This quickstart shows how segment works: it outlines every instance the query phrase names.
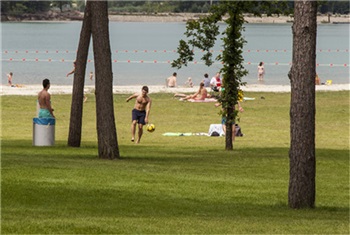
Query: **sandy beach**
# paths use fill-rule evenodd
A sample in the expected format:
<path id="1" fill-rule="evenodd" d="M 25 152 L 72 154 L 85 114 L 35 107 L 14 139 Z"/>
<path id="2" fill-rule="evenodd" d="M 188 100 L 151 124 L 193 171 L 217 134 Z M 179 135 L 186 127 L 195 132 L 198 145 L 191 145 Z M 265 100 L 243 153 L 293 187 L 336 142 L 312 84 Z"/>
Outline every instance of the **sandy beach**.
<path id="1" fill-rule="evenodd" d="M 13 87 L 1 85 L 0 88 L 0 96 L 9 95 L 20 95 L 35 96 L 42 89 L 42 85 L 22 85 L 17 87 Z M 248 92 L 291 92 L 291 85 L 267 85 L 253 84 L 242 87 L 242 90 Z M 150 94 L 155 93 L 195 93 L 198 89 L 198 87 L 194 87 L 192 88 L 186 87 L 168 88 L 164 86 L 160 85 L 149 85 Z M 322 85 L 316 86 L 316 91 L 350 91 L 350 84 L 333 84 L 331 85 Z M 142 85 L 137 86 L 133 85 L 134 86 L 113 86 L 113 94 L 131 94 L 140 92 Z M 72 85 L 59 85 L 51 84 L 49 92 L 54 95 L 55 94 L 72 94 Z M 94 86 L 84 86 L 85 93 L 94 93 Z"/>
<path id="2" fill-rule="evenodd" d="M 189 20 L 197 20 L 201 17 L 208 15 L 204 13 L 160 13 L 158 14 L 152 14 L 148 15 L 140 14 L 122 14 L 116 15 L 110 14 L 109 17 L 110 21 L 127 22 L 186 22 Z M 245 14 L 244 18 L 247 23 L 265 23 L 269 24 L 280 23 L 290 23 L 293 21 L 293 17 L 288 16 L 280 15 L 279 16 L 275 15 L 267 17 L 266 15 L 262 15 L 262 17 L 255 16 L 251 14 Z M 317 23 L 349 23 L 350 21 L 349 15 L 332 15 L 328 17 L 328 15 L 317 15 Z M 80 16 L 83 17 L 83 15 Z"/>

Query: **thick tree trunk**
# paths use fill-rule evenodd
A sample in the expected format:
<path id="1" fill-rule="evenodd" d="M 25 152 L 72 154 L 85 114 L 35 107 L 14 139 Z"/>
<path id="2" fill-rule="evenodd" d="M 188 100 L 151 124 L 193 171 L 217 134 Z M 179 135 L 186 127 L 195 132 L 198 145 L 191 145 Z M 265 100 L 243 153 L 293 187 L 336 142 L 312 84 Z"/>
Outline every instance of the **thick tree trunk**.
<path id="1" fill-rule="evenodd" d="M 87 5 L 85 11 L 78 49 L 77 53 L 76 66 L 74 76 L 73 84 L 72 101 L 70 119 L 69 133 L 68 142 L 68 146 L 75 147 L 80 147 L 81 142 L 82 122 L 83 105 L 84 87 L 86 66 L 91 35 L 91 24 L 90 3 L 91 2 L 87 1 Z"/>
<path id="2" fill-rule="evenodd" d="M 119 158 L 119 151 L 118 146 L 114 113 L 113 96 L 113 79 L 111 59 L 111 53 L 109 37 L 109 26 L 107 5 L 107 1 L 94 1 L 90 3 L 93 10 L 92 15 L 92 24 L 93 46 L 95 66 L 95 73 L 96 101 L 97 123 L 98 146 L 99 158 L 112 159 Z"/>
<path id="3" fill-rule="evenodd" d="M 291 145 L 289 154 L 290 162 L 290 175 L 288 200 L 290 208 L 313 208 L 315 201 L 315 107 L 315 85 L 316 45 L 317 23 L 316 25 L 317 1 L 295 1 L 293 32 L 293 64 L 289 74 L 291 81 L 291 97 L 290 120 Z"/>

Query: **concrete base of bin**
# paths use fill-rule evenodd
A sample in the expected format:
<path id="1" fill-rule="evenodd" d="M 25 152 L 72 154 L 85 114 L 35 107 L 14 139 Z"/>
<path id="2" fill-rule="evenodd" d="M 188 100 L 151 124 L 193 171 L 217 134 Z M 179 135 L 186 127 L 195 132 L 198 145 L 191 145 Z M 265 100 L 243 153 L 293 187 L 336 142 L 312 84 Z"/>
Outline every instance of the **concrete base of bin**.
<path id="1" fill-rule="evenodd" d="M 55 143 L 55 119 L 51 118 L 33 118 L 33 146 L 53 146 Z"/>

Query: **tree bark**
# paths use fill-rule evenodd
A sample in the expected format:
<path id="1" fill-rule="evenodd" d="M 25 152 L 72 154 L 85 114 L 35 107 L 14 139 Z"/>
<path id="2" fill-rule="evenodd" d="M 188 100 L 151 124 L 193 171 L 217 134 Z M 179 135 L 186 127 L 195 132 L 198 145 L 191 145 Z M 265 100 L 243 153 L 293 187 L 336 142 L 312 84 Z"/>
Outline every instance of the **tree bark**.
<path id="1" fill-rule="evenodd" d="M 227 118 L 226 124 L 225 142 L 225 150 L 233 150 L 233 144 L 232 133 L 233 131 L 231 119 L 229 122 L 229 118 Z M 232 117 L 233 115 L 233 108 L 231 107 L 226 108 L 227 116 L 228 117 Z"/>
<path id="2" fill-rule="evenodd" d="M 92 13 L 92 24 L 93 46 L 95 70 L 95 86 L 97 121 L 98 151 L 100 158 L 111 159 L 120 158 L 119 153 L 116 130 L 113 100 L 113 79 L 111 59 L 111 53 L 109 37 L 109 26 L 107 5 L 107 1 L 91 1 Z"/>
<path id="3" fill-rule="evenodd" d="M 75 71 L 74 76 L 73 84 L 72 101 L 70 119 L 69 133 L 68 140 L 68 146 L 75 147 L 80 147 L 81 142 L 82 122 L 83 104 L 84 88 L 86 65 L 87 61 L 91 35 L 91 22 L 90 3 L 88 0 L 85 10 L 83 23 L 80 38 L 77 54 Z"/>
<path id="4" fill-rule="evenodd" d="M 317 1 L 295 1 L 293 32 L 293 64 L 289 74 L 291 81 L 291 96 L 290 119 L 290 129 L 291 143 L 289 155 L 290 161 L 290 175 L 288 199 L 289 206 L 292 208 L 313 208 L 315 201 L 315 173 L 316 169 L 315 158 L 315 85 L 316 47 L 316 42 L 317 26 L 316 22 L 317 6 Z"/>

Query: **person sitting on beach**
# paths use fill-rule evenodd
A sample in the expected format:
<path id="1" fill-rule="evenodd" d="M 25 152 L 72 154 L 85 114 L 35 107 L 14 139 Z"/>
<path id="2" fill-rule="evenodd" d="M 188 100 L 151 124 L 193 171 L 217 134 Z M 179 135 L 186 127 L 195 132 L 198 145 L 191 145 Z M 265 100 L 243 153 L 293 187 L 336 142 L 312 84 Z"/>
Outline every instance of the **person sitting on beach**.
<path id="1" fill-rule="evenodd" d="M 210 87 L 210 81 L 209 76 L 206 72 L 204 75 L 204 79 L 201 81 L 204 83 L 204 87 Z"/>
<path id="2" fill-rule="evenodd" d="M 191 99 L 196 100 L 205 100 L 205 98 L 209 98 L 208 94 L 203 82 L 201 82 L 200 85 L 199 89 L 195 94 L 191 95 L 179 94 L 175 94 L 174 97 L 183 97 L 179 100 L 187 100 Z"/>
<path id="3" fill-rule="evenodd" d="M 220 90 L 221 84 L 220 73 L 216 73 L 216 75 L 212 78 L 210 82 L 210 87 L 211 85 L 212 90 L 218 92 Z"/>
<path id="4" fill-rule="evenodd" d="M 317 73 L 316 74 L 315 81 L 315 85 L 320 85 L 321 83 L 320 79 Z"/>
<path id="5" fill-rule="evenodd" d="M 188 81 L 185 82 L 185 86 L 187 87 L 191 87 L 192 88 L 194 84 L 193 85 L 192 78 L 190 77 L 189 76 Z"/>
<path id="6" fill-rule="evenodd" d="M 50 87 L 50 80 L 48 79 L 44 79 L 42 83 L 43 85 L 43 89 L 42 91 L 38 93 L 38 101 L 40 109 L 39 112 L 38 117 L 41 118 L 55 118 L 54 114 L 53 113 L 54 109 L 52 109 L 51 104 L 51 100 L 50 102 L 51 97 L 48 91 Z"/>
<path id="7" fill-rule="evenodd" d="M 167 78 L 166 83 L 167 87 L 169 87 L 173 88 L 177 86 L 176 80 L 177 74 L 178 73 L 174 72 L 173 75 Z"/>

